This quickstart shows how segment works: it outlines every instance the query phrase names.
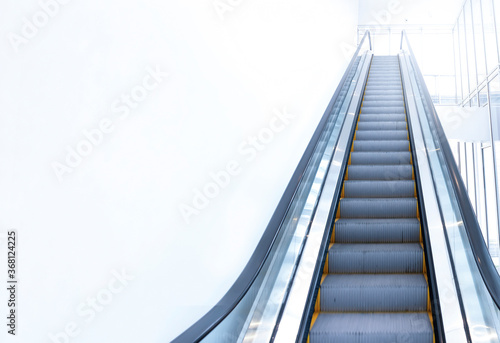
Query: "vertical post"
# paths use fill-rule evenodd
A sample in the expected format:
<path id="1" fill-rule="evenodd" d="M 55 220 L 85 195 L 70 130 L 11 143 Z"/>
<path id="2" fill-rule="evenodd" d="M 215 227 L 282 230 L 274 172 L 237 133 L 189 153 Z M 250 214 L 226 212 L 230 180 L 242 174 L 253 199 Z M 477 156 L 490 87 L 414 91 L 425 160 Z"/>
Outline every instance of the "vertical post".
<path id="1" fill-rule="evenodd" d="M 465 6 L 466 2 L 465 2 L 462 8 L 462 14 L 464 26 L 464 35 L 465 47 L 465 51 L 467 74 L 467 85 L 468 93 L 466 96 L 469 100 L 469 107 L 470 105 L 470 100 L 469 98 L 471 93 L 470 86 L 469 58 L 468 53 L 467 35 L 467 31 L 465 17 Z"/>
<path id="2" fill-rule="evenodd" d="M 458 81 L 457 76 L 457 65 L 456 56 L 455 37 L 455 29 L 457 29 L 456 26 L 455 27 L 452 31 L 453 52 L 454 66 L 454 73 L 455 83 L 454 81 L 455 87 L 455 104 L 457 101 L 458 94 L 457 89 L 457 85 Z"/>
<path id="3" fill-rule="evenodd" d="M 476 51 L 477 49 L 475 35 L 474 14 L 474 10 L 472 4 L 472 0 L 469 0 L 470 5 L 472 36 L 474 52 L 474 61 L 476 80 L 475 85 L 475 89 L 478 90 L 479 79 L 478 78 L 477 54 Z M 476 100 L 479 106 L 479 92 L 477 92 L 476 95 Z"/>
<path id="4" fill-rule="evenodd" d="M 464 167 L 465 173 L 465 182 L 467 193 L 469 192 L 469 185 L 468 168 L 467 150 L 467 142 L 464 142 L 464 157 L 465 163 Z M 469 196 L 470 198 L 470 195 Z"/>
<path id="5" fill-rule="evenodd" d="M 490 0 L 491 2 L 493 13 L 493 17 L 494 31 L 496 40 L 497 60 L 497 64 L 499 60 L 500 62 L 500 53 L 498 41 L 497 25 L 496 21 L 495 10 L 495 1 L 491 0 Z"/>
<path id="6" fill-rule="evenodd" d="M 481 143 L 481 160 L 482 164 L 483 180 L 484 203 L 485 204 L 484 209 L 485 207 L 485 216 L 486 236 L 486 243 L 489 251 L 489 233 L 488 212 L 487 200 L 486 189 L 486 177 L 485 173 L 484 156 L 484 149 L 482 141 Z"/>
<path id="7" fill-rule="evenodd" d="M 476 151 L 475 153 L 476 148 L 476 144 L 472 141 L 472 153 L 473 173 L 473 177 L 474 193 L 474 197 L 475 203 L 474 201 L 475 207 L 476 216 L 477 218 L 479 214 L 478 203 L 478 191 L 476 173 L 477 168 L 476 167 L 477 162 L 476 157 Z"/>
<path id="8" fill-rule="evenodd" d="M 456 24 L 457 34 L 457 41 L 459 56 L 460 79 L 460 90 L 461 96 L 460 103 L 458 104 L 462 105 L 463 99 L 464 101 L 463 86 L 463 80 L 464 76 L 461 68 L 462 64 L 461 48 L 460 31 L 459 20 L 457 20 L 457 26 Z"/>
<path id="9" fill-rule="evenodd" d="M 499 245 L 500 243 L 500 207 L 498 191 L 498 184 L 497 175 L 498 175 L 496 159 L 496 150 L 494 142 L 493 129 L 492 112 L 491 108 L 490 85 L 489 81 L 486 86 L 487 87 L 488 107 L 488 114 L 490 133 L 490 142 L 492 150 L 492 154 L 494 178 L 496 209 L 497 216 L 497 220 L 496 224 L 499 235 Z"/>

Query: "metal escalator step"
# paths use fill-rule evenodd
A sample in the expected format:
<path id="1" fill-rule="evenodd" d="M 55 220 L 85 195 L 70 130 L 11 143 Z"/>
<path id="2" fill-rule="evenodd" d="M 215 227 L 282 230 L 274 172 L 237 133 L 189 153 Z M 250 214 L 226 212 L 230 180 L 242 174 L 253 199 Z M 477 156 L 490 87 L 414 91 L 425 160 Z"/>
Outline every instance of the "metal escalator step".
<path id="1" fill-rule="evenodd" d="M 417 198 L 345 198 L 340 200 L 339 204 L 340 214 L 341 218 L 417 218 Z"/>
<path id="2" fill-rule="evenodd" d="M 375 67 L 370 70 L 369 77 L 371 77 L 374 75 L 383 75 L 400 76 L 400 72 L 399 69 L 394 68 L 390 67 L 389 68 L 385 67 Z"/>
<path id="3" fill-rule="evenodd" d="M 356 140 L 403 140 L 408 139 L 408 132 L 405 130 L 362 130 L 356 132 Z"/>
<path id="4" fill-rule="evenodd" d="M 400 77 L 393 77 L 385 75 L 386 76 L 380 75 L 376 75 L 374 76 L 370 76 L 367 81 L 367 85 L 379 85 L 390 86 L 388 85 L 395 86 L 400 86 L 401 88 L 401 81 Z"/>
<path id="5" fill-rule="evenodd" d="M 376 114 L 401 114 L 405 111 L 403 106 L 363 106 L 361 109 L 361 116 L 365 115 Z"/>
<path id="6" fill-rule="evenodd" d="M 392 68 L 384 68 L 376 67 L 378 68 L 371 69 L 369 75 L 369 77 L 372 77 L 376 75 L 387 75 L 395 77 L 401 76 L 399 70 Z"/>
<path id="7" fill-rule="evenodd" d="M 402 165 L 411 163 L 411 154 L 409 151 L 387 152 L 373 152 L 353 151 L 350 156 L 351 165 Z"/>
<path id="8" fill-rule="evenodd" d="M 347 198 L 384 198 L 388 197 L 397 198 L 406 198 L 415 196 L 415 184 L 413 180 L 383 181 L 378 180 L 374 181 L 370 180 L 364 181 L 346 180 L 344 183 L 344 196 Z"/>
<path id="9" fill-rule="evenodd" d="M 398 91 L 402 93 L 402 88 L 401 83 L 397 84 L 398 83 L 390 84 L 385 84 L 382 82 L 380 83 L 375 84 L 371 84 L 367 83 L 366 90 L 369 91 L 376 90 L 378 91 L 383 90 Z"/>
<path id="10" fill-rule="evenodd" d="M 368 96 L 383 96 L 388 95 L 386 96 L 393 95 L 402 95 L 402 89 L 391 89 L 393 90 L 386 89 L 382 87 L 383 88 L 367 89 L 365 91 L 365 97 Z"/>
<path id="11" fill-rule="evenodd" d="M 397 86 L 401 87 L 401 80 L 398 76 L 398 78 L 392 78 L 384 77 L 380 76 L 382 77 L 369 77 L 367 81 L 367 86 L 374 86 L 374 85 L 387 87 L 388 86 Z"/>
<path id="12" fill-rule="evenodd" d="M 402 92 L 401 84 L 393 83 L 395 84 L 388 84 L 385 82 L 369 82 L 369 80 L 366 86 L 366 90 L 372 91 L 373 90 L 380 90 L 382 89 L 394 91 L 398 90 Z"/>
<path id="13" fill-rule="evenodd" d="M 333 343 L 337 342 L 348 343 L 383 343 L 394 342 L 417 343 L 433 343 L 433 328 L 427 313 L 415 312 L 413 313 L 320 313 L 317 318 L 310 332 L 310 343 Z"/>
<path id="14" fill-rule="evenodd" d="M 382 243 L 376 244 L 360 244 L 334 243 L 328 252 L 328 272 L 338 274 L 358 274 L 362 273 L 366 274 L 409 273 L 422 273 L 423 269 L 423 250 L 419 243 L 406 243 L 402 244 L 396 243 L 386 244 Z"/>
<path id="15" fill-rule="evenodd" d="M 411 165 L 349 165 L 347 171 L 349 180 L 411 180 L 413 171 Z"/>
<path id="16" fill-rule="evenodd" d="M 320 289 L 320 310 L 328 312 L 396 312 L 425 311 L 427 307 L 427 302 L 428 286 L 423 274 L 330 274 L 322 281 Z"/>
<path id="17" fill-rule="evenodd" d="M 368 82 L 375 81 L 373 80 L 381 81 L 386 80 L 392 83 L 399 83 L 400 87 L 401 85 L 401 77 L 398 72 L 398 74 L 397 74 L 392 71 L 387 70 L 385 71 L 377 71 L 372 74 L 371 72 L 368 78 Z"/>
<path id="18" fill-rule="evenodd" d="M 407 116 L 403 113 L 393 113 L 389 114 L 381 113 L 379 114 L 360 114 L 359 119 L 360 122 L 373 121 L 371 122 L 392 121 L 390 122 L 396 121 L 400 121 L 405 122 Z"/>
<path id="19" fill-rule="evenodd" d="M 367 121 L 361 121 L 358 123 L 358 127 L 357 134 L 364 130 L 406 130 L 407 126 L 406 121 L 386 121 L 382 122 L 372 121 L 371 122 Z"/>
<path id="20" fill-rule="evenodd" d="M 388 152 L 392 152 L 409 151 L 409 142 L 406 138 L 405 140 L 355 140 L 353 143 L 353 151 L 359 152 L 362 151 L 380 152 L 381 151 Z"/>
<path id="21" fill-rule="evenodd" d="M 365 95 L 364 97 L 364 101 L 404 101 L 404 99 L 402 93 L 398 92 L 397 94 L 385 94 L 381 93 L 380 95 Z"/>
<path id="22" fill-rule="evenodd" d="M 364 99 L 363 103 L 363 107 L 393 107 L 397 106 L 400 107 L 404 107 L 404 102 L 401 98 L 401 100 L 370 100 Z"/>
<path id="23" fill-rule="evenodd" d="M 408 219 L 348 219 L 340 218 L 334 223 L 335 233 L 334 239 L 336 243 L 400 243 L 419 242 L 420 238 L 420 224 L 419 220 L 414 218 Z"/>
<path id="24" fill-rule="evenodd" d="M 367 83 L 368 86 L 378 85 L 383 86 L 397 86 L 401 87 L 401 79 L 399 78 L 383 76 L 374 76 L 368 78 Z"/>

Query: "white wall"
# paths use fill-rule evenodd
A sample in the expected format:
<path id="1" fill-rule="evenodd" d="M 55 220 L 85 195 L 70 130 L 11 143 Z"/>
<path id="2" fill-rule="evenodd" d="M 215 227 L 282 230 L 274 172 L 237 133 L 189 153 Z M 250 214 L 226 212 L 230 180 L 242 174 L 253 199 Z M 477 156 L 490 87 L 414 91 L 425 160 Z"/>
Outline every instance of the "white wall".
<path id="1" fill-rule="evenodd" d="M 470 142 L 486 142 L 490 140 L 489 127 L 489 122 L 488 107 L 472 107 L 450 106 L 443 106 L 435 105 L 436 110 L 448 140 L 456 140 Z"/>
<path id="2" fill-rule="evenodd" d="M 442 0 L 438 1 L 432 0 L 421 0 L 417 1 L 411 0 L 359 0 L 359 25 L 373 25 L 374 22 L 383 25 L 450 25 L 454 23 L 458 16 L 460 9 L 463 4 L 463 0 Z M 390 9 L 397 9 L 395 12 Z"/>
<path id="3" fill-rule="evenodd" d="M 357 1 L 321 0 L 314 2 L 274 0 L 234 1 L 220 17 L 211 0 L 170 1 L 90 0 L 47 6 L 52 17 L 44 16 L 37 0 L 18 2 L 4 2 L 0 18 L 1 43 L 0 68 L 0 190 L 0 254 L 5 255 L 5 232 L 15 227 L 19 235 L 20 322 L 18 335 L 7 342 L 50 342 L 49 334 L 63 336 L 72 333 L 71 342 L 128 342 L 164 342 L 175 337 L 215 304 L 236 279 L 253 251 L 347 65 L 344 51 L 355 39 L 358 12 Z M 202 189 L 211 181 L 209 173 L 221 171 L 232 160 L 239 164 L 239 172 L 187 225 L 178 208 L 182 204 L 191 204 L 195 189 Z M 296 117 L 254 156 L 237 148 L 269 126 L 270 121 L 283 110 Z M 101 126 L 113 128 L 90 145 L 81 130 L 95 130 Z M 93 149 L 89 154 L 67 166 L 68 149 Z M 145 82 L 152 87 L 151 69 L 159 69 L 156 88 L 143 94 L 140 87 Z M 125 269 L 134 279 L 116 284 L 116 272 Z M 126 106 L 120 95 L 133 93 L 142 100 Z M 92 309 L 90 303 L 96 295 L 103 306 Z M 23 18 L 41 27 L 29 28 Z M 0 274 L 5 275 L 5 263 L 0 264 Z M 54 171 L 54 162 L 59 169 L 60 179 Z"/>

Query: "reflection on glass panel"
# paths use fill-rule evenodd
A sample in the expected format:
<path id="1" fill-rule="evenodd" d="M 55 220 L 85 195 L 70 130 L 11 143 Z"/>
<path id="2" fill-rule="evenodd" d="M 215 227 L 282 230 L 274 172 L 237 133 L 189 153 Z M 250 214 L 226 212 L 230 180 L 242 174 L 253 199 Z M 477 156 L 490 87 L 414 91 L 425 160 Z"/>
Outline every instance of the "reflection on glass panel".
<path id="1" fill-rule="evenodd" d="M 472 17 L 471 8 L 471 4 L 468 0 L 464 6 L 465 30 L 466 41 L 467 47 L 467 55 L 469 78 L 469 88 L 472 92 L 477 85 L 476 62 L 474 44 L 474 31 Z"/>
<path id="2" fill-rule="evenodd" d="M 477 65 L 478 83 L 482 82 L 486 76 L 486 71 L 485 56 L 483 34 L 482 26 L 481 9 L 481 0 L 471 0 L 472 6 L 472 15 L 474 27 L 474 38 L 476 54 Z"/>
<path id="3" fill-rule="evenodd" d="M 460 52 L 461 64 L 462 86 L 462 90 L 463 98 L 466 98 L 469 94 L 469 76 L 468 72 L 467 51 L 465 35 L 465 27 L 463 13 L 462 11 L 459 17 L 459 28 L 458 33 L 459 31 L 460 46 L 459 44 Z"/>
<path id="4" fill-rule="evenodd" d="M 483 21 L 485 40 L 486 53 L 488 72 L 490 72 L 497 66 L 498 60 L 498 55 L 497 42 L 495 30 L 495 22 L 493 6 L 493 0 L 482 0 L 483 17 Z M 497 17 L 499 21 L 500 17 Z"/>

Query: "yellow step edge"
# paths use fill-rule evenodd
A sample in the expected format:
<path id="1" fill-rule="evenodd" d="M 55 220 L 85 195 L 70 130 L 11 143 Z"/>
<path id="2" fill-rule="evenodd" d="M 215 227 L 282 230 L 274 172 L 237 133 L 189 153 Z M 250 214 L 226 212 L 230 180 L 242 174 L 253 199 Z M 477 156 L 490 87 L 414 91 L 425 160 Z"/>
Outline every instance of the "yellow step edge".
<path id="1" fill-rule="evenodd" d="M 312 317 L 310 325 L 310 329 L 309 332 L 311 331 L 316 320 L 319 314 L 318 312 L 314 312 Z M 310 341 L 310 334 L 308 334 L 307 343 L 311 342 Z"/>
<path id="2" fill-rule="evenodd" d="M 335 243 L 335 228 L 336 220 L 337 222 L 338 218 L 336 218 L 333 225 L 332 234 L 330 238 L 330 243 Z"/>
<path id="3" fill-rule="evenodd" d="M 328 251 L 326 253 L 326 257 L 324 266 L 323 271 L 324 274 L 328 274 L 329 257 L 329 253 L 328 252 L 331 248 L 333 245 L 333 243 L 330 243 L 329 246 Z M 323 280 L 322 278 L 321 283 Z"/>
<path id="4" fill-rule="evenodd" d="M 319 288 L 318 291 L 316 300 L 314 310 L 316 312 L 320 312 L 320 302 L 321 288 Z"/>
<path id="5" fill-rule="evenodd" d="M 433 333 L 433 343 L 435 343 L 436 342 L 435 337 L 434 327 L 433 318 L 432 312 L 429 311 L 428 313 L 429 319 L 430 320 Z"/>

